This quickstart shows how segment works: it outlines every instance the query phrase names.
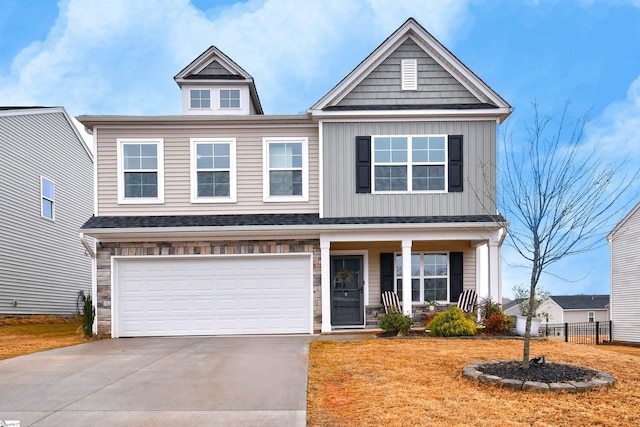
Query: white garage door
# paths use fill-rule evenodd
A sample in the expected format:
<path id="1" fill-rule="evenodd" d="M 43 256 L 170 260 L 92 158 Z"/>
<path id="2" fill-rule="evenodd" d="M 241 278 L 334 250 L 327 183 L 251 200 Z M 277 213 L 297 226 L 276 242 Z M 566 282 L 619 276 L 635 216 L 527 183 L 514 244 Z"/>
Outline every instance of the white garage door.
<path id="1" fill-rule="evenodd" d="M 312 333 L 311 306 L 311 262 L 309 256 L 256 256 L 228 257 L 116 259 L 114 287 L 114 337 L 150 336 L 249 334 Z"/>

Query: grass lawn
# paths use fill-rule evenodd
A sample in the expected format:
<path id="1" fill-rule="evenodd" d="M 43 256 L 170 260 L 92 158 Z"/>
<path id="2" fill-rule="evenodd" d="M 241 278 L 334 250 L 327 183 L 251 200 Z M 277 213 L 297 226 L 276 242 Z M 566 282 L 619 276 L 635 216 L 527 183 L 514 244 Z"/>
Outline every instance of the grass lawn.
<path id="1" fill-rule="evenodd" d="M 33 316 L 24 319 L 12 318 L 0 318 L 0 360 L 37 352 L 86 342 L 81 329 L 82 321 L 81 317 L 67 318 L 44 316 Z"/>
<path id="2" fill-rule="evenodd" d="M 315 340 L 310 349 L 307 420 L 309 426 L 421 426 L 436 425 L 459 426 L 575 426 L 579 425 L 622 426 L 640 425 L 640 349 L 609 346 L 587 346 L 550 340 L 532 342 L 531 356 L 545 355 L 548 361 L 562 361 L 609 372 L 619 381 L 613 388 L 574 394 L 517 392 L 483 385 L 466 379 L 461 373 L 462 368 L 471 362 L 495 359 L 522 358 L 522 340 L 479 340 L 431 338 L 417 339 L 366 339 L 354 341 Z"/>

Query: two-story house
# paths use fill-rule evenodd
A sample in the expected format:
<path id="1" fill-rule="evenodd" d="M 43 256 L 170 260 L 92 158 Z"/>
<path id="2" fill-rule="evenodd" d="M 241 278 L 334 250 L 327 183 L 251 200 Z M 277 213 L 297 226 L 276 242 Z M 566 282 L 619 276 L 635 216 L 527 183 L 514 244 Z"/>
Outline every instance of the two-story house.
<path id="1" fill-rule="evenodd" d="M 496 127 L 512 112 L 508 104 L 412 18 L 408 20 L 303 115 L 264 115 L 252 76 L 218 49 L 212 46 L 174 77 L 182 92 L 182 116 L 82 116 L 78 119 L 93 133 L 96 156 L 97 200 L 95 215 L 83 227 L 84 234 L 98 239 L 96 279 L 98 332 L 115 336 L 288 333 L 328 332 L 341 328 L 361 328 L 373 323 L 381 308 L 381 291 L 397 291 L 407 315 L 429 300 L 454 305 L 463 289 L 477 289 L 481 296 L 501 301 L 500 248 L 505 235 L 504 220 L 495 209 Z"/>
<path id="2" fill-rule="evenodd" d="M 78 238 L 79 229 L 94 210 L 93 179 L 93 155 L 64 107 L 0 107 L 0 315 L 31 315 L 35 314 L 68 315 L 81 311 L 82 296 L 87 295 L 92 286 L 92 260 Z"/>

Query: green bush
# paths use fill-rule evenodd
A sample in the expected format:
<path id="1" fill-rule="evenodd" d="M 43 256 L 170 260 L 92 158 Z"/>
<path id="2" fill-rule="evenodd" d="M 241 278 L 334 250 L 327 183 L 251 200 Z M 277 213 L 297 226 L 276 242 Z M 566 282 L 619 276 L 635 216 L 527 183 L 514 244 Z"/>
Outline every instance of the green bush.
<path id="1" fill-rule="evenodd" d="M 490 299 L 485 299 L 479 307 L 480 314 L 480 318 L 485 319 L 489 318 L 493 315 L 503 315 L 505 314 L 502 308 L 501 304 L 494 302 Z"/>
<path id="2" fill-rule="evenodd" d="M 472 336 L 476 334 L 476 327 L 474 321 L 465 315 L 461 309 L 457 307 L 453 307 L 439 314 L 433 320 L 428 326 L 432 335 L 444 337 L 459 336 Z"/>
<path id="3" fill-rule="evenodd" d="M 93 324 L 95 316 L 95 309 L 93 306 L 91 295 L 88 295 L 84 302 L 83 309 L 83 318 L 82 325 L 85 336 L 89 337 L 93 336 Z"/>
<path id="4" fill-rule="evenodd" d="M 400 336 L 409 334 L 414 324 L 413 319 L 409 316 L 396 311 L 392 311 L 386 314 L 381 317 L 380 322 L 380 328 L 386 332 L 395 334 Z"/>

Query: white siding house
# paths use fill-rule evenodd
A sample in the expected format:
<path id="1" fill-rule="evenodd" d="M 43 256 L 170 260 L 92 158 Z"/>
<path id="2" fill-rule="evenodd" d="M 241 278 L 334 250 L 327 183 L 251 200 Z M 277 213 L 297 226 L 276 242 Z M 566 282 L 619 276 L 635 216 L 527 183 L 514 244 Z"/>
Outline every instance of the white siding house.
<path id="1" fill-rule="evenodd" d="M 617 225 L 607 236 L 610 247 L 611 279 L 611 302 L 612 340 L 617 341 L 640 343 L 640 261 L 637 254 L 640 249 L 640 203 L 638 203 Z"/>
<path id="2" fill-rule="evenodd" d="M 90 291 L 92 282 L 92 260 L 79 240 L 79 228 L 93 212 L 93 155 L 63 108 L 21 107 L 0 107 L 0 315 L 35 314 L 67 315 L 77 312 L 78 293 Z"/>

